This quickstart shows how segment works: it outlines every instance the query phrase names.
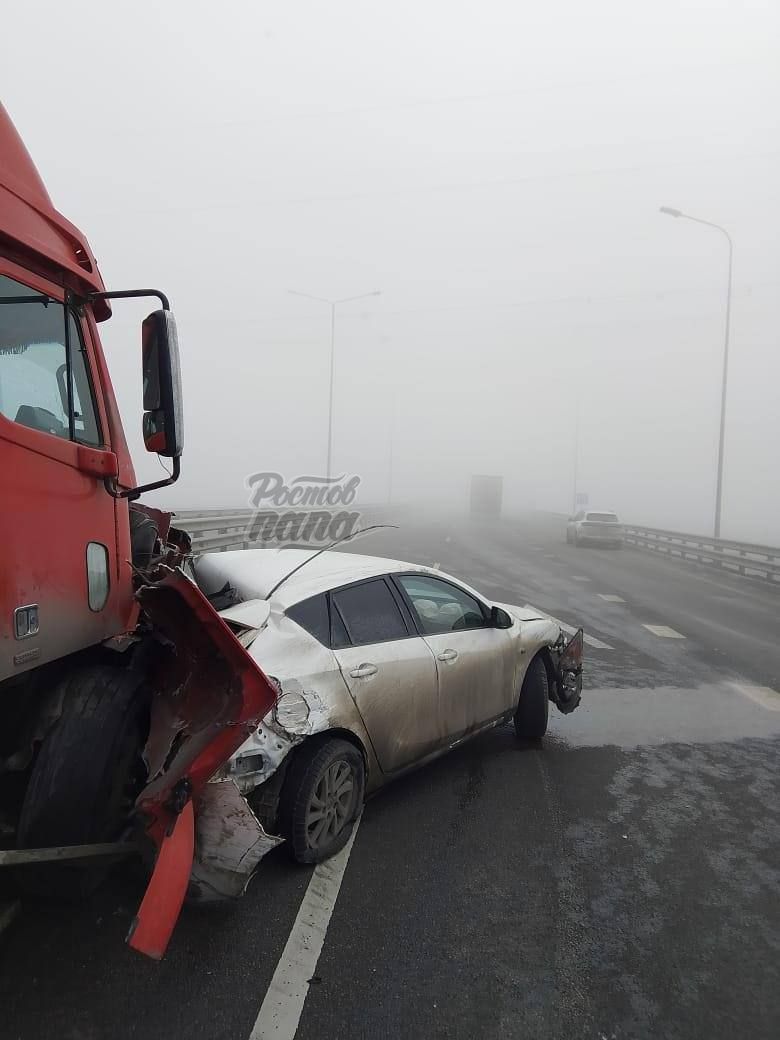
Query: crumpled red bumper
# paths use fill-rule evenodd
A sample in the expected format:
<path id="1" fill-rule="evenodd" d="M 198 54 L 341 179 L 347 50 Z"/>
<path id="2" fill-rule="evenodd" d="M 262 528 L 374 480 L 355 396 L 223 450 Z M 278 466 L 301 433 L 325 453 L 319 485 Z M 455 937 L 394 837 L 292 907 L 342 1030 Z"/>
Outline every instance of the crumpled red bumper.
<path id="1" fill-rule="evenodd" d="M 276 702 L 277 691 L 196 586 L 181 571 L 168 569 L 160 582 L 142 587 L 137 594 L 143 609 L 151 621 L 160 646 L 151 679 L 155 694 L 151 712 L 150 731 L 145 753 L 150 781 L 137 800 L 137 809 L 157 850 L 156 865 L 128 937 L 130 947 L 158 960 L 164 955 L 185 897 L 192 867 L 198 795 L 214 774 L 242 744 Z"/>

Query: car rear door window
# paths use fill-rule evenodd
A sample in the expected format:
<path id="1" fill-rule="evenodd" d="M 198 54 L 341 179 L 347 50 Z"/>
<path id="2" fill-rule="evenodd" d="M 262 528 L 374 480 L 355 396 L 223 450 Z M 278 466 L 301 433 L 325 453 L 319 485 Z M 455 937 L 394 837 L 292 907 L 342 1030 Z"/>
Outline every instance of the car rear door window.
<path id="1" fill-rule="evenodd" d="M 487 627 L 489 621 L 478 600 L 465 591 L 449 582 L 424 575 L 401 575 L 397 580 L 404 590 L 410 602 L 420 628 L 425 636 L 448 632 Z"/>
<path id="2" fill-rule="evenodd" d="M 404 638 L 410 634 L 402 613 L 387 583 L 381 578 L 345 588 L 331 594 L 332 604 L 343 622 L 352 645 L 363 645 Z M 337 634 L 334 627 L 334 648 Z"/>

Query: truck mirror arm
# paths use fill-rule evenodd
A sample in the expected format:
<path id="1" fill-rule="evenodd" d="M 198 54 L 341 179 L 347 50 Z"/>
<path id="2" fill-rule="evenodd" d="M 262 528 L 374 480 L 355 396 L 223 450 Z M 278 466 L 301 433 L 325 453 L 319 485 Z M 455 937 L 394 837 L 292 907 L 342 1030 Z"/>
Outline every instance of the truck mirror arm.
<path id="1" fill-rule="evenodd" d="M 170 307 L 168 298 L 162 291 L 154 289 L 136 289 L 138 290 L 107 291 L 90 293 L 87 299 L 91 301 L 98 299 L 118 299 L 127 298 L 154 297 L 159 299 L 164 310 L 169 311 Z"/>
<path id="2" fill-rule="evenodd" d="M 176 482 L 180 474 L 180 456 L 175 456 L 172 461 L 173 466 L 171 475 L 165 479 L 138 487 L 129 489 L 119 489 L 114 478 L 108 478 L 104 479 L 104 485 L 109 494 L 116 499 L 128 499 L 132 501 L 136 500 L 141 494 L 164 487 L 168 486 Z"/>

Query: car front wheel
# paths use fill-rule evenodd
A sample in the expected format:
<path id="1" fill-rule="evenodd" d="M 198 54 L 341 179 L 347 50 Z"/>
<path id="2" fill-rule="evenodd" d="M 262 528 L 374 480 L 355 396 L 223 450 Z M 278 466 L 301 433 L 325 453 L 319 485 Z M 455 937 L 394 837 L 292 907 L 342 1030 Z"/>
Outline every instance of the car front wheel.
<path id="1" fill-rule="evenodd" d="M 327 860 L 347 844 L 363 804 L 365 785 L 365 764 L 360 750 L 345 740 L 332 738 L 307 750 L 305 745 L 299 751 L 287 775 L 280 805 L 280 828 L 289 841 L 293 857 L 298 863 L 315 864 Z"/>
<path id="2" fill-rule="evenodd" d="M 549 680 L 545 663 L 541 656 L 537 656 L 531 662 L 524 678 L 520 693 L 518 705 L 514 715 L 514 723 L 517 736 L 524 739 L 541 739 L 547 731 L 549 708 Z"/>

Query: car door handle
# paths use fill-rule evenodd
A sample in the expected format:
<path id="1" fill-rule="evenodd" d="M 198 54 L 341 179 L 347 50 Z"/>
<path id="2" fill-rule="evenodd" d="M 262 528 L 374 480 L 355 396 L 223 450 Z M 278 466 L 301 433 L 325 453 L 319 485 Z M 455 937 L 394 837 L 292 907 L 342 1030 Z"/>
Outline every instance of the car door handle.
<path id="1" fill-rule="evenodd" d="M 437 655 L 437 659 L 444 662 L 449 661 L 454 661 L 458 656 L 458 652 L 453 649 L 446 649 Z"/>
<path id="2" fill-rule="evenodd" d="M 364 663 L 350 671 L 350 676 L 354 678 L 359 678 L 371 676 L 377 673 L 378 669 L 376 665 L 369 663 Z"/>

